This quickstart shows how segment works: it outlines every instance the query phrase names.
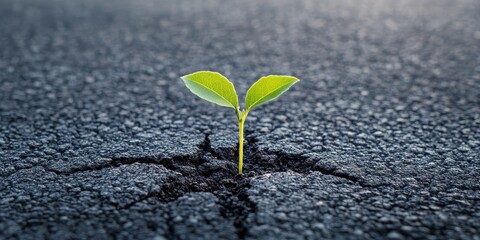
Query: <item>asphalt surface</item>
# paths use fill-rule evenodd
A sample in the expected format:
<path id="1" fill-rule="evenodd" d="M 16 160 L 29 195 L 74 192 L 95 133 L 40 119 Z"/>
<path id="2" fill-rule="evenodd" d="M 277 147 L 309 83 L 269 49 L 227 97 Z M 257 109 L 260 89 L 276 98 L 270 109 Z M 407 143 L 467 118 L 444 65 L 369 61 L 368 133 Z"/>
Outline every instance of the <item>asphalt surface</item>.
<path id="1" fill-rule="evenodd" d="M 254 1 L 190 1 L 118 0 L 114 1 L 0 0 L 0 239 L 365 239 L 480 239 L 480 2 L 475 0 L 347 1 Z M 277 101 L 252 111 L 246 123 L 246 175 L 242 178 L 235 176 L 237 129 L 234 112 L 197 99 L 183 85 L 179 77 L 198 70 L 220 71 L 233 81 L 240 96 L 261 76 L 271 74 L 291 74 L 302 80 Z"/>

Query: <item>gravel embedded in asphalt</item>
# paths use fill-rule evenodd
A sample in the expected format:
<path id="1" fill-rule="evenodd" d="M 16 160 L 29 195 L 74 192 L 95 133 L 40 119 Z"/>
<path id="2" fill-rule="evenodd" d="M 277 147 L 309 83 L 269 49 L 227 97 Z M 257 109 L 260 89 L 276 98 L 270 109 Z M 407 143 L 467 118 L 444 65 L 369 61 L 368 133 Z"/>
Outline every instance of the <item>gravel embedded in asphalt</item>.
<path id="1" fill-rule="evenodd" d="M 473 0 L 412 0 L 392 2 L 385 0 L 298 1 L 274 0 L 261 1 L 123 0 L 112 1 L 3 0 L 0 9 L 0 199 L 0 239 L 56 239 L 60 238 L 99 239 L 202 239 L 210 238 L 267 239 L 325 238 L 426 239 L 480 239 L 480 38 L 480 2 Z M 247 88 L 261 76 L 271 74 L 290 74 L 302 80 L 277 101 L 250 112 L 246 124 L 246 175 L 240 180 L 232 176 L 236 162 L 237 129 L 235 115 L 231 110 L 212 105 L 190 94 L 178 77 L 199 70 L 219 71 L 233 81 L 242 102 Z M 222 181 L 200 191 L 209 178 Z M 188 178 L 200 181 L 193 187 Z"/>

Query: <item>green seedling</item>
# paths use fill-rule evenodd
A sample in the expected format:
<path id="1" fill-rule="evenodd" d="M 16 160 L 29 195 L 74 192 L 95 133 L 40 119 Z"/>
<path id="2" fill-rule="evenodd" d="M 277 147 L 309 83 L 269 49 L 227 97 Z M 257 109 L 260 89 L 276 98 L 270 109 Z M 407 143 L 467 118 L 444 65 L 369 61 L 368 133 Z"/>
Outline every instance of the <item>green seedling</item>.
<path id="1" fill-rule="evenodd" d="M 239 160 L 238 173 L 242 175 L 243 169 L 243 138 L 244 124 L 249 111 L 261 105 L 276 99 L 294 84 L 300 80 L 292 76 L 272 75 L 266 76 L 261 78 L 251 86 L 246 95 L 245 101 L 246 109 L 241 109 L 238 103 L 238 98 L 233 83 L 229 81 L 226 77 L 217 72 L 205 71 L 200 71 L 181 77 L 188 89 L 193 93 L 203 99 L 224 107 L 230 107 L 234 109 L 239 125 Z"/>

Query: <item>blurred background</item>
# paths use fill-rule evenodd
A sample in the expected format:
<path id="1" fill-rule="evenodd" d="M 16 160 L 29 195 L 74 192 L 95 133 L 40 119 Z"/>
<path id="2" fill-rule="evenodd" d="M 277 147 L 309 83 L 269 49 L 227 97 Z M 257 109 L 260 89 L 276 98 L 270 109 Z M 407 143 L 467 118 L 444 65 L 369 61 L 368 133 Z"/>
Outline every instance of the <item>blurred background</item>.
<path id="1" fill-rule="evenodd" d="M 97 135 L 99 129 L 104 129 L 101 139 L 134 140 L 146 140 L 173 141 L 166 135 L 177 136 L 177 129 L 209 131 L 213 126 L 230 131 L 234 116 L 198 99 L 186 90 L 178 76 L 200 70 L 219 71 L 235 83 L 241 99 L 249 86 L 261 76 L 269 74 L 290 74 L 303 80 L 288 96 L 263 111 L 267 118 L 258 124 L 256 111 L 251 114 L 253 126 L 268 132 L 274 131 L 268 111 L 278 115 L 288 112 L 285 134 L 295 135 L 313 142 L 323 141 L 321 148 L 328 148 L 337 140 L 335 151 L 342 148 L 350 152 L 365 142 L 369 145 L 376 141 L 356 137 L 361 133 L 390 132 L 382 137 L 398 138 L 424 129 L 418 137 L 423 141 L 436 137 L 448 137 L 455 146 L 470 146 L 468 141 L 476 141 L 469 131 L 465 137 L 458 126 L 445 131 L 430 132 L 464 120 L 476 126 L 464 127 L 478 134 L 480 63 L 480 18 L 478 1 L 389 1 L 385 0 L 337 1 L 194 1 L 118 0 L 109 2 L 88 0 L 76 1 L 45 0 L 2 1 L 0 10 L 0 92 L 4 139 L 10 124 L 20 124 L 15 118 L 28 120 L 18 129 L 31 128 L 25 132 L 9 133 L 4 142 L 16 140 L 22 149 L 23 139 L 41 135 L 55 128 L 78 129 Z M 70 141 L 72 136 L 81 137 L 80 133 L 72 132 L 66 140 L 62 134 L 55 141 Z M 132 146 L 126 145 L 116 149 L 127 152 Z M 312 146 L 307 144 L 291 148 L 301 149 Z M 334 129 L 339 124 L 348 128 Z M 206 116 L 207 120 L 195 120 Z"/>

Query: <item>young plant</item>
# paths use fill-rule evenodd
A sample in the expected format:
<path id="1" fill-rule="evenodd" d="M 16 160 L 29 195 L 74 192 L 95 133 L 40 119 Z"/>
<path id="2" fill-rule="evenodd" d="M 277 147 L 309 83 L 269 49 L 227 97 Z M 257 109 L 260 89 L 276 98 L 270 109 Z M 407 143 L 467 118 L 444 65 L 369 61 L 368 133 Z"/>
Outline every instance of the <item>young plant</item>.
<path id="1" fill-rule="evenodd" d="M 238 173 L 242 175 L 243 169 L 243 134 L 244 124 L 249 111 L 261 105 L 274 100 L 290 88 L 294 84 L 300 80 L 292 76 L 272 75 L 266 76 L 261 78 L 251 86 L 246 95 L 245 102 L 246 108 L 241 110 L 238 102 L 238 98 L 233 83 L 229 81 L 226 77 L 217 72 L 205 71 L 200 71 L 181 77 L 188 89 L 193 93 L 203 99 L 221 106 L 234 108 L 239 126 L 239 162 Z"/>

